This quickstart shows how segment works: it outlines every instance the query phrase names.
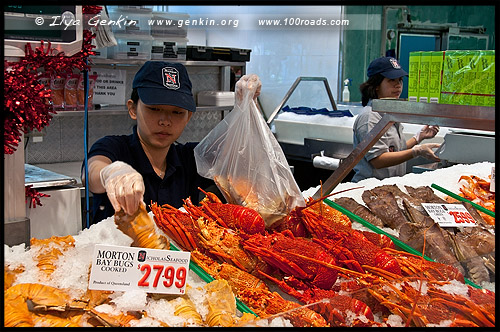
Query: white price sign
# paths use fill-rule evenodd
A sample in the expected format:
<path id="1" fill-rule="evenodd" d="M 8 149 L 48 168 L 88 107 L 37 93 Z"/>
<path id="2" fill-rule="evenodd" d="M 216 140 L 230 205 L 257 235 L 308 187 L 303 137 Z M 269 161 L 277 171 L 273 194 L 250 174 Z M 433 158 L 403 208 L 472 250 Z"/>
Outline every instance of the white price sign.
<path id="1" fill-rule="evenodd" d="M 127 99 L 125 95 L 126 85 L 126 71 L 124 70 L 96 68 L 97 78 L 94 85 L 94 95 L 93 100 L 94 104 L 124 105 Z"/>
<path id="2" fill-rule="evenodd" d="M 442 227 L 467 227 L 476 226 L 476 222 L 474 219 L 464 206 L 460 204 L 450 204 L 428 203 L 422 203 L 422 205 L 431 218 L 436 222 Z"/>
<path id="3" fill-rule="evenodd" d="M 142 290 L 149 293 L 176 294 L 184 294 L 185 292 L 187 274 L 189 270 L 190 252 L 174 251 L 132 247 L 105 245 L 99 244 L 95 246 L 88 289 L 97 290 L 125 291 L 136 290 Z"/>

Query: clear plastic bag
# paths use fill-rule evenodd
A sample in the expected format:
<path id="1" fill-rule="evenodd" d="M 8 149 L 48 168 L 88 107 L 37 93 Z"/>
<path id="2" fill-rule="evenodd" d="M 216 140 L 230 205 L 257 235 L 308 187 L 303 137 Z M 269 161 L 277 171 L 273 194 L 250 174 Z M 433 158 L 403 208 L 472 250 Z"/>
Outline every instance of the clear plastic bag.
<path id="1" fill-rule="evenodd" d="M 236 94 L 235 107 L 197 146 L 194 151 L 198 173 L 202 176 L 213 179 L 223 194 L 228 203 L 241 205 L 254 209 L 264 218 L 267 227 L 280 220 L 284 217 L 294 208 L 298 206 L 305 206 L 305 201 L 291 171 L 282 149 L 264 120 L 253 99 L 260 91 L 261 84 L 257 75 L 245 75 L 236 83 Z"/>

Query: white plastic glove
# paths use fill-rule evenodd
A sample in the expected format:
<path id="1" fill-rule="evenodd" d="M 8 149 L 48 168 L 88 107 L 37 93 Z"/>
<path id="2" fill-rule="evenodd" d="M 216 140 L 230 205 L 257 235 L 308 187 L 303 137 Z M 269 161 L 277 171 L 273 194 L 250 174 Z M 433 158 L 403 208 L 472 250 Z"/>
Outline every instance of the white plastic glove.
<path id="1" fill-rule="evenodd" d="M 143 201 L 143 197 L 145 189 L 143 179 L 140 173 L 139 173 L 128 164 L 121 161 L 115 161 L 101 170 L 100 174 L 101 184 L 105 187 L 108 197 L 116 212 L 123 208 L 124 212 L 129 215 L 133 214 L 137 211 L 139 204 Z"/>
<path id="2" fill-rule="evenodd" d="M 440 161 L 440 159 L 435 155 L 433 150 L 431 149 L 435 149 L 439 147 L 441 145 L 438 143 L 426 143 L 428 144 L 415 145 L 412 149 L 413 158 L 414 157 L 421 156 L 427 159 L 433 160 L 436 161 Z"/>
<path id="3" fill-rule="evenodd" d="M 439 130 L 439 126 L 432 126 L 426 125 L 420 129 L 414 136 L 417 142 L 417 144 L 421 143 L 424 139 L 432 138 L 437 134 Z"/>
<path id="4" fill-rule="evenodd" d="M 259 77 L 255 74 L 251 74 L 249 75 L 245 75 L 240 78 L 236 83 L 235 89 L 235 93 L 236 103 L 240 105 L 246 100 L 244 99 L 252 100 L 256 101 L 256 99 L 260 94 L 262 85 Z"/>

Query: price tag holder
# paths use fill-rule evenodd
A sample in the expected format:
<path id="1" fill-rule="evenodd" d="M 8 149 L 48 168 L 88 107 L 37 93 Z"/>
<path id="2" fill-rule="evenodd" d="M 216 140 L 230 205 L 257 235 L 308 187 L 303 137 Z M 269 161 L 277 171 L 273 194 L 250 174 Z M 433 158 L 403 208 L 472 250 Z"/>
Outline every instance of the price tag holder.
<path id="1" fill-rule="evenodd" d="M 142 290 L 149 293 L 176 294 L 185 294 L 187 274 L 189 270 L 190 252 L 119 246 L 97 244 L 95 246 L 88 288 L 95 290 L 126 291 L 135 290 Z"/>
<path id="2" fill-rule="evenodd" d="M 422 203 L 422 205 L 431 218 L 436 222 L 442 227 L 473 227 L 477 225 L 474 219 L 467 210 L 462 204 L 450 204 L 428 203 Z"/>

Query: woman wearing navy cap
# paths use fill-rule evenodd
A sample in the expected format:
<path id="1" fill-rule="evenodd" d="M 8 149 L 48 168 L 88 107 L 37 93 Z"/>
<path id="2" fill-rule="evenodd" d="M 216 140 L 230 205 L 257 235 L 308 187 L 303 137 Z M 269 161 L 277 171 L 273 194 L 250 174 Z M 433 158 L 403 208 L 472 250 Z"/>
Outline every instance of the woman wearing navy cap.
<path id="1" fill-rule="evenodd" d="M 197 143 L 179 144 L 175 142 L 181 135 L 196 108 L 192 92 L 192 85 L 186 69 L 182 64 L 157 61 L 147 61 L 136 74 L 133 82 L 131 98 L 126 102 L 130 117 L 137 122 L 131 135 L 113 136 L 106 136 L 97 141 L 91 148 L 88 155 L 89 190 L 93 193 L 93 223 L 111 216 L 122 209 L 129 215 L 134 215 L 142 201 L 148 205 L 153 202 L 181 207 L 185 198 L 190 197 L 194 203 L 198 203 L 200 192 L 197 187 L 206 188 L 214 184 L 213 180 L 207 179 L 198 175 L 193 150 Z M 243 76 L 240 80 L 247 79 Z"/>
<path id="2" fill-rule="evenodd" d="M 379 179 L 396 176 L 406 175 L 406 162 L 414 157 L 421 156 L 434 161 L 440 161 L 432 150 L 440 145 L 435 143 L 421 144 L 422 140 L 434 137 L 439 132 L 439 127 L 426 125 L 414 136 L 410 140 L 405 140 L 403 134 L 403 124 L 395 122 L 365 155 L 361 161 L 354 168 L 355 174 L 351 182 L 357 182 L 364 179 L 373 177 Z M 361 84 L 362 104 L 365 108 L 361 114 L 355 120 L 353 128 L 353 140 L 354 148 L 361 142 L 383 116 L 377 112 L 372 111 L 371 104 L 372 99 L 390 98 L 395 99 L 399 98 L 403 88 L 403 77 L 409 75 L 401 67 L 398 61 L 391 57 L 382 57 L 372 61 L 367 70 L 368 80 Z"/>

